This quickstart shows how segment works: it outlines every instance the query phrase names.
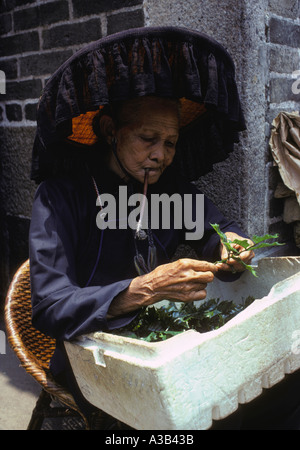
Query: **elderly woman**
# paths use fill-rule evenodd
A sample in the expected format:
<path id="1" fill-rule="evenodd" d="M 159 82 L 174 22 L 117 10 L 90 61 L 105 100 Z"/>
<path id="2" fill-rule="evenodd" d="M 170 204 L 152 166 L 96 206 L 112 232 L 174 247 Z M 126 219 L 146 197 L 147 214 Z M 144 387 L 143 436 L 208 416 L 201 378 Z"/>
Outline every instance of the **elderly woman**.
<path id="1" fill-rule="evenodd" d="M 111 116 L 107 112 L 97 117 L 97 127 L 107 145 L 104 165 L 83 170 L 81 176 L 50 179 L 40 185 L 34 202 L 30 234 L 30 254 L 33 298 L 33 324 L 59 341 L 71 339 L 81 334 L 102 330 L 110 330 L 126 324 L 135 317 L 139 309 L 165 299 L 187 302 L 204 299 L 206 295 L 205 287 L 221 272 L 230 274 L 233 267 L 235 271 L 242 271 L 243 267 L 233 259 L 229 265 L 209 262 L 220 259 L 226 255 L 226 250 L 220 243 L 209 224 L 217 222 L 231 238 L 244 236 L 235 223 L 227 221 L 209 200 L 205 199 L 204 233 L 202 239 L 188 241 L 198 253 L 199 260 L 186 258 L 168 262 L 177 246 L 183 243 L 184 230 L 168 229 L 148 230 L 154 242 L 156 265 L 147 272 L 139 276 L 134 263 L 135 246 L 140 246 L 140 256 L 147 261 L 149 241 L 138 241 L 131 229 L 111 229 L 99 230 L 96 225 L 96 217 L 98 210 L 96 203 L 96 193 L 116 193 L 120 185 L 130 186 L 130 191 L 142 191 L 146 172 L 148 176 L 148 197 L 152 192 L 192 193 L 195 202 L 197 191 L 195 187 L 176 178 L 170 167 L 174 157 L 179 133 L 180 112 L 177 101 L 148 96 L 123 102 Z M 60 377 L 67 367 L 62 359 L 62 351 L 59 344 L 51 368 L 54 375 Z M 245 251 L 242 258 L 248 264 L 254 254 Z M 95 254 L 101 238 L 101 254 Z M 97 261 L 94 272 L 90 265 Z"/>
<path id="2" fill-rule="evenodd" d="M 227 282 L 239 276 L 244 267 L 232 259 L 226 264 L 216 262 L 228 254 L 210 224 L 217 223 L 230 238 L 246 237 L 237 224 L 225 218 L 208 198 L 204 196 L 204 211 L 200 218 L 197 213 L 198 188 L 189 181 L 212 169 L 213 163 L 226 158 L 236 141 L 236 131 L 245 128 L 234 81 L 234 69 L 230 56 L 215 42 L 199 33 L 167 28 L 133 30 L 101 40 L 75 55 L 58 70 L 47 84 L 39 105 L 37 138 L 34 145 L 32 178 L 41 183 L 34 199 L 30 232 L 30 253 L 33 323 L 35 327 L 56 339 L 57 345 L 50 367 L 54 377 L 71 390 L 82 410 L 89 416 L 95 411 L 82 397 L 76 385 L 62 342 L 90 332 L 113 330 L 129 324 L 142 308 L 165 299 L 186 302 L 205 299 L 207 285 L 217 277 Z M 201 221 L 203 234 L 187 242 L 185 224 L 180 229 L 171 220 L 169 227 L 154 227 L 150 219 L 140 234 L 127 225 L 124 209 L 124 198 L 119 196 L 120 187 L 126 187 L 127 196 L 142 192 L 149 199 L 156 194 L 179 195 L 182 200 L 187 193 L 192 199 L 189 211 L 194 223 Z M 106 227 L 100 228 L 98 220 L 105 207 L 100 200 L 107 193 L 115 199 L 119 216 L 112 219 L 106 216 Z M 199 257 L 173 260 L 177 246 L 188 243 Z M 242 258 L 248 265 L 253 257 L 253 252 L 244 252 Z M 185 169 L 192 174 L 186 181 L 183 175 Z M 176 212 L 169 210 L 173 219 Z"/>
<path id="3" fill-rule="evenodd" d="M 229 264 L 215 264 L 207 261 L 216 261 L 226 256 L 226 251 L 209 224 L 217 222 L 232 239 L 244 236 L 236 224 L 226 220 L 213 204 L 205 197 L 204 235 L 202 239 L 187 241 L 196 251 L 200 259 L 181 259 L 169 262 L 178 245 L 183 243 L 184 230 L 149 230 L 156 243 L 156 268 L 140 276 L 134 266 L 135 246 L 141 245 L 141 253 L 146 242 L 137 240 L 130 229 L 113 229 L 99 230 L 96 225 L 96 192 L 117 194 L 117 188 L 121 185 L 129 185 L 131 190 L 142 191 L 146 171 L 148 172 L 149 196 L 153 192 L 192 194 L 196 200 L 197 189 L 192 185 L 177 179 L 172 170 L 167 171 L 174 158 L 179 132 L 179 114 L 177 101 L 153 97 L 144 97 L 126 101 L 119 106 L 116 116 L 104 114 L 100 115 L 98 126 L 108 146 L 104 165 L 83 170 L 81 176 L 49 179 L 41 184 L 37 191 L 33 207 L 30 235 L 30 255 L 33 293 L 33 322 L 46 333 L 58 339 L 71 339 L 80 334 L 116 328 L 129 322 L 140 308 L 165 299 L 187 302 L 205 299 L 207 284 L 212 282 L 217 272 L 243 271 L 243 267 L 233 259 Z M 248 264 L 253 256 L 253 252 L 244 252 L 242 258 Z M 94 255 L 101 237 L 101 255 Z M 149 245 L 147 240 L 145 255 L 146 260 Z M 96 259 L 97 265 L 94 271 L 92 265 Z M 94 183 L 98 190 L 94 192 Z"/>

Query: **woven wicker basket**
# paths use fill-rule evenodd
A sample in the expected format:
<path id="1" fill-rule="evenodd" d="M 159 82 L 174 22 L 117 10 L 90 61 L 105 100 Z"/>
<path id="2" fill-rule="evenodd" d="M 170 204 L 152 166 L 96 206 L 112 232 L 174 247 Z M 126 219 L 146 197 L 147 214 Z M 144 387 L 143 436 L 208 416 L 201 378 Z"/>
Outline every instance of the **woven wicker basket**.
<path id="1" fill-rule="evenodd" d="M 12 281 L 7 294 L 5 308 L 5 320 L 8 342 L 21 362 L 21 366 L 42 386 L 42 392 L 34 411 L 28 429 L 34 429 L 38 428 L 37 424 L 41 425 L 42 421 L 41 415 L 46 416 L 45 411 L 45 406 L 50 404 L 53 397 L 66 407 L 65 414 L 70 416 L 70 409 L 77 412 L 83 419 L 87 428 L 90 428 L 87 420 L 76 404 L 72 395 L 55 381 L 52 376 L 49 369 L 49 363 L 55 348 L 55 340 L 41 333 L 32 326 L 31 317 L 31 295 L 30 282 L 29 259 L 22 264 L 16 273 Z M 59 408 L 59 415 L 62 415 L 62 408 Z"/>

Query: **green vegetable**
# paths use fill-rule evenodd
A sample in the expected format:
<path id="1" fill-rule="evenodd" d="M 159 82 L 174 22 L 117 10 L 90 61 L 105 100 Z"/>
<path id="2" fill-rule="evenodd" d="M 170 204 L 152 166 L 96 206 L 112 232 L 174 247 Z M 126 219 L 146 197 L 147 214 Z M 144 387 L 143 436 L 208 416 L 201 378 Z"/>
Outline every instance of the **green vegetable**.
<path id="1" fill-rule="evenodd" d="M 192 303 L 183 303 L 178 307 L 176 303 L 171 302 L 166 306 L 156 308 L 152 306 L 145 308 L 134 321 L 127 326 L 118 330 L 114 330 L 113 333 L 118 335 L 140 339 L 150 342 L 165 340 L 175 335 L 192 329 L 202 333 L 219 328 L 254 301 L 254 298 L 249 296 L 242 305 L 237 305 L 231 301 L 221 301 L 218 299 L 212 299 L 203 303 L 198 308 Z"/>
<path id="2" fill-rule="evenodd" d="M 216 262 L 215 264 L 220 263 L 227 263 L 229 259 L 233 259 L 237 261 L 245 267 L 249 271 L 255 276 L 257 276 L 255 269 L 250 265 L 245 263 L 240 257 L 243 252 L 248 251 L 254 251 L 261 248 L 271 247 L 276 246 L 285 245 L 284 243 L 280 243 L 276 241 L 270 242 L 265 242 L 265 241 L 279 238 L 278 237 L 278 234 L 270 235 L 272 234 L 267 234 L 260 236 L 255 235 L 250 239 L 254 242 L 251 245 L 246 239 L 238 240 L 240 239 L 235 239 L 232 241 L 222 232 L 218 224 L 210 224 L 219 236 L 221 241 L 226 248 L 228 252 L 228 257 Z M 238 244 L 244 249 L 240 250 L 236 249 L 232 244 Z"/>
<path id="3" fill-rule="evenodd" d="M 254 298 L 249 296 L 242 305 L 238 305 L 231 301 L 221 301 L 218 299 L 212 299 L 203 303 L 198 308 L 192 303 L 183 303 L 179 306 L 173 302 L 169 302 L 167 306 L 163 306 L 159 308 L 152 306 L 145 308 L 129 325 L 118 330 L 113 330 L 113 334 L 140 339 L 150 342 L 165 340 L 175 335 L 192 329 L 202 333 L 206 332 L 219 328 L 254 301 Z M 252 266 L 244 263 L 240 256 L 243 252 L 248 251 L 255 250 L 266 247 L 285 245 L 276 241 L 270 242 L 264 241 L 278 239 L 278 234 L 273 235 L 267 234 L 263 236 L 254 235 L 251 239 L 254 244 L 250 244 L 246 239 L 235 239 L 232 241 L 222 232 L 218 224 L 211 224 L 212 228 L 216 231 L 228 252 L 228 257 L 214 263 L 227 263 L 229 258 L 235 259 L 240 263 L 255 276 L 258 275 Z M 235 249 L 234 244 L 241 246 L 242 250 Z"/>

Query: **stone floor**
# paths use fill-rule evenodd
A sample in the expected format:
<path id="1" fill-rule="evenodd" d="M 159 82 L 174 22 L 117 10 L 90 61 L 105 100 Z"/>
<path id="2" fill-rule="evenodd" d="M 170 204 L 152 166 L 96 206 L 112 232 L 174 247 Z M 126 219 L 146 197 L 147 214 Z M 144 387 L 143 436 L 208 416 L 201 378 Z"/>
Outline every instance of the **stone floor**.
<path id="1" fill-rule="evenodd" d="M 41 391 L 39 384 L 20 366 L 17 358 L 9 346 L 7 340 L 3 346 L 3 341 L 1 341 L 0 354 L 0 430 L 26 430 L 31 418 L 32 412 Z M 78 430 L 83 429 L 83 421 L 75 417 L 69 417 L 67 418 L 50 418 L 45 419 L 42 426 L 42 430 Z M 0 330 L 5 332 L 4 322 L 0 319 Z"/>

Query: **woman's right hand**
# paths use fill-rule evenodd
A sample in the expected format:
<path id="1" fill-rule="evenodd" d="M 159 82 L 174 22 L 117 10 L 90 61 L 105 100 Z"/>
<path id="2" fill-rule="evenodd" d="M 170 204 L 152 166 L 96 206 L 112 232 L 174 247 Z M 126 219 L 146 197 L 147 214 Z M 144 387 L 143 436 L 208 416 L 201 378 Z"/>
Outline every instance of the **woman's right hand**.
<path id="1" fill-rule="evenodd" d="M 146 275 L 144 281 L 148 282 L 146 285 L 149 291 L 151 304 L 155 303 L 161 300 L 166 299 L 173 301 L 190 302 L 198 300 L 203 300 L 206 296 L 206 285 L 214 280 L 214 275 L 218 270 L 215 265 L 206 261 L 201 261 L 187 258 L 183 258 L 173 262 L 159 266 L 150 273 Z"/>
<path id="2" fill-rule="evenodd" d="M 134 311 L 142 307 L 151 305 L 165 299 L 172 301 L 191 302 L 198 300 L 203 300 L 206 296 L 206 290 L 207 284 L 213 281 L 214 275 L 218 269 L 214 264 L 204 261 L 185 258 L 173 262 L 161 265 L 156 268 L 151 272 L 141 276 L 134 278 L 127 289 L 119 294 L 112 302 L 108 311 L 107 319 Z"/>

